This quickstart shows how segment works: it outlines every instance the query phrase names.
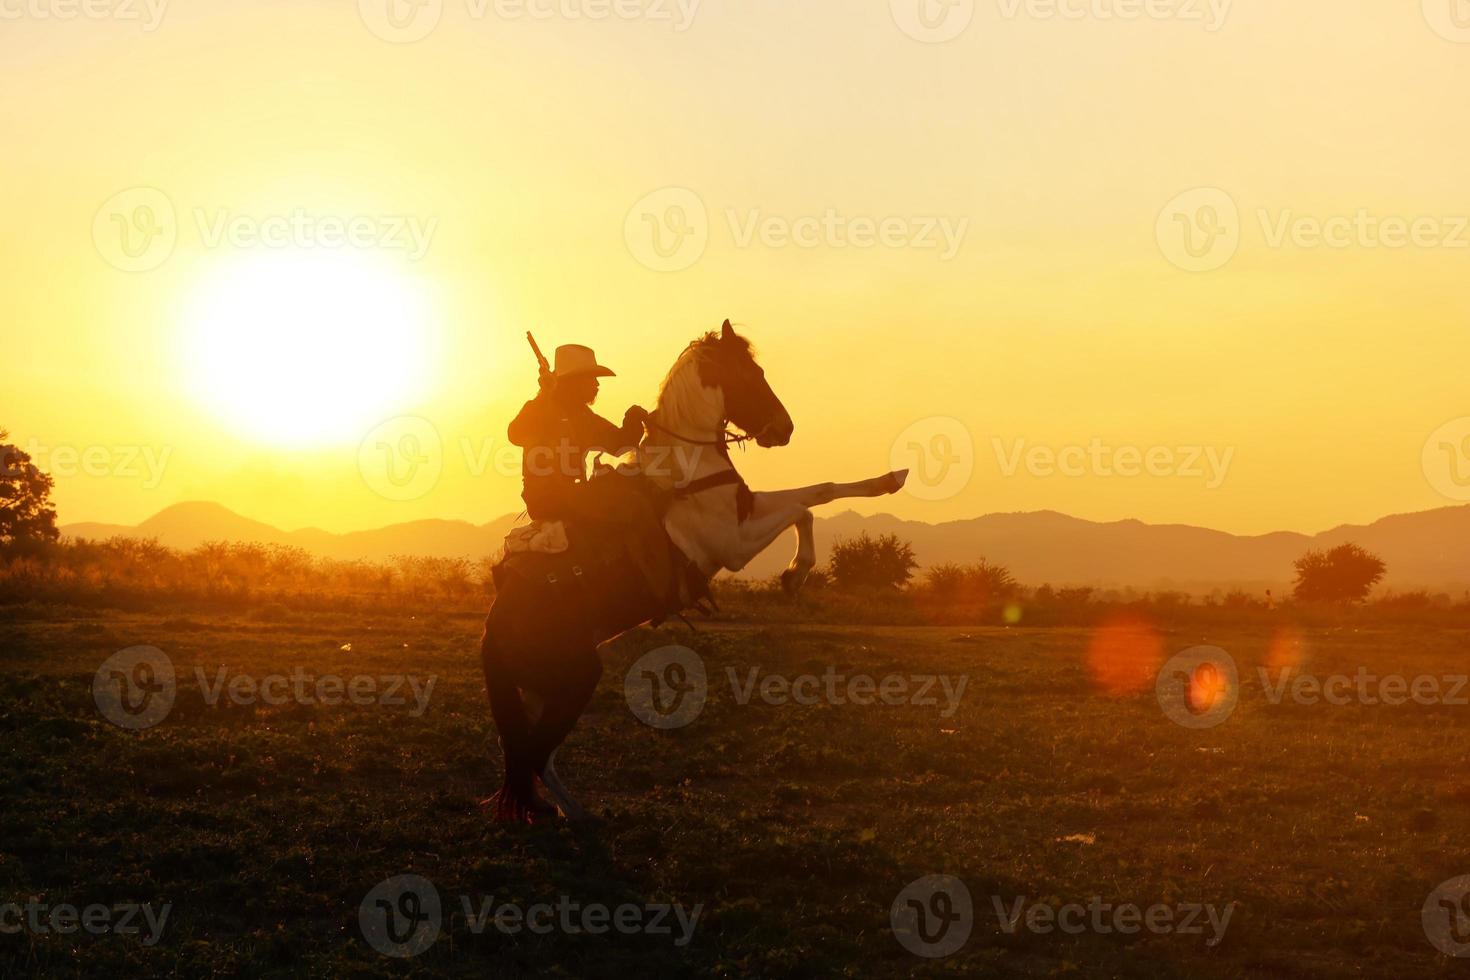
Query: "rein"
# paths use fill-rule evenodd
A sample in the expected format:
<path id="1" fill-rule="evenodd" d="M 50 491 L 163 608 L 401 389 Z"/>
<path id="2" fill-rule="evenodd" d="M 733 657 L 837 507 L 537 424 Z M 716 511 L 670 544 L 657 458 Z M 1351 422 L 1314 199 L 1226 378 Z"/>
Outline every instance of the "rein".
<path id="1" fill-rule="evenodd" d="M 737 514 L 742 521 L 749 512 L 749 489 L 732 463 L 728 469 L 721 470 L 695 480 L 682 486 L 676 486 L 669 492 L 671 497 L 687 497 L 722 486 L 733 485 L 737 487 Z M 729 464 L 727 447 L 731 444 L 740 444 L 757 437 L 750 435 L 737 435 L 727 430 L 723 431 L 713 440 L 692 439 L 667 428 L 653 420 L 651 416 L 644 421 L 649 428 L 656 429 L 676 439 L 698 446 L 716 446 Z"/>
<path id="2" fill-rule="evenodd" d="M 646 420 L 647 425 L 681 441 L 695 445 L 714 446 L 727 446 L 733 444 L 738 445 L 756 438 L 754 435 L 733 433 L 727 429 L 721 432 L 715 439 L 705 440 L 690 438 L 666 427 L 659 423 L 650 415 Z"/>

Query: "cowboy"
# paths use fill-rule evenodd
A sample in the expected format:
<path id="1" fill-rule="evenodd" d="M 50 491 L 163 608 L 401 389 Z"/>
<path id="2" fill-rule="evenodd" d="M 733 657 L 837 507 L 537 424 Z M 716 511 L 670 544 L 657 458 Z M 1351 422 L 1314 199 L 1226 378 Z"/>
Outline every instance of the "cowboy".
<path id="1" fill-rule="evenodd" d="M 615 376 L 614 372 L 598 363 L 592 348 L 571 344 L 556 348 L 554 371 L 541 371 L 539 395 L 524 405 L 507 432 L 511 443 L 523 449 L 523 495 L 528 515 L 534 520 L 580 519 L 605 520 L 607 515 L 587 511 L 581 491 L 586 479 L 586 455 L 593 451 L 621 456 L 633 450 L 641 439 L 648 412 L 636 405 L 629 407 L 619 428 L 590 410 L 600 390 L 599 378 Z"/>

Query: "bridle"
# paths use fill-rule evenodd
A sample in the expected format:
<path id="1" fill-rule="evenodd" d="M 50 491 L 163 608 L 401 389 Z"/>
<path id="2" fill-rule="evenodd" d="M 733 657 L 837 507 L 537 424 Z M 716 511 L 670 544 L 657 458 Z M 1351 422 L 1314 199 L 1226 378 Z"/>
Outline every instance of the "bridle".
<path id="1" fill-rule="evenodd" d="M 761 434 L 739 434 L 732 432 L 722 424 L 722 430 L 714 439 L 706 440 L 692 438 L 668 428 L 655 420 L 651 413 L 644 422 L 647 426 L 679 440 L 694 445 L 727 447 L 731 445 L 739 445 L 757 438 Z M 685 349 L 685 353 L 695 352 L 697 357 L 701 341 L 692 341 Z"/>

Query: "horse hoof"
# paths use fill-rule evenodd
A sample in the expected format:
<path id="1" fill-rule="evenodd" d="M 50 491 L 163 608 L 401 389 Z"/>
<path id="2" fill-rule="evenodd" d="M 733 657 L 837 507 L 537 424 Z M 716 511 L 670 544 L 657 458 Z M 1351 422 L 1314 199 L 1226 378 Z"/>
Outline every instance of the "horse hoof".
<path id="1" fill-rule="evenodd" d="M 559 816 L 559 810 L 539 797 L 527 799 L 502 789 L 491 797 L 479 802 L 481 806 L 492 809 L 492 821 L 498 824 L 529 825 L 542 824 L 555 819 Z"/>
<path id="2" fill-rule="evenodd" d="M 789 598 L 795 598 L 799 592 L 806 576 L 794 569 L 785 569 L 780 576 L 780 581 L 783 592 Z"/>

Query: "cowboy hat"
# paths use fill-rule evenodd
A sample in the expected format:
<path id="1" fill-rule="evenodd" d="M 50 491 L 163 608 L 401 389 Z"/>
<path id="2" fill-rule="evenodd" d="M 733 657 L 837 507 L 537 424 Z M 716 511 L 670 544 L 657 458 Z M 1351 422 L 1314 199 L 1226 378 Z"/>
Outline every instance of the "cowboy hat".
<path id="1" fill-rule="evenodd" d="M 559 346 L 555 351 L 555 366 L 554 373 L 557 378 L 563 378 L 580 375 L 591 374 L 596 377 L 616 376 L 613 371 L 597 363 L 594 351 L 589 347 L 573 344 Z"/>

